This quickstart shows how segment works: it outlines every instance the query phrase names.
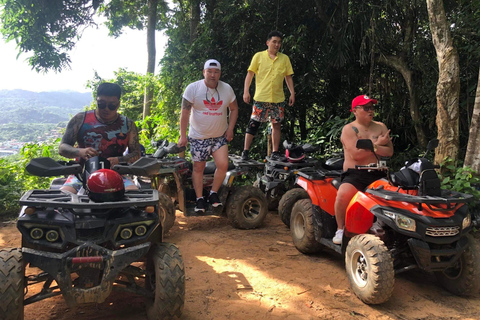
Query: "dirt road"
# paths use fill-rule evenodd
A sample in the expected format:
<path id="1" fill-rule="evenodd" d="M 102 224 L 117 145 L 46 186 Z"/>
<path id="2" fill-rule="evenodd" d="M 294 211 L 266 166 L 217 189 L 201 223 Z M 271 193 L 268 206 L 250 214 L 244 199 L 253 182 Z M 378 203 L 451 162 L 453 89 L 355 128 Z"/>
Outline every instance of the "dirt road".
<path id="1" fill-rule="evenodd" d="M 186 289 L 185 306 L 182 319 L 293 319 L 423 319 L 480 319 L 480 294 L 467 298 L 454 296 L 435 284 L 435 279 L 432 275 L 418 271 L 397 276 L 392 298 L 385 304 L 378 306 L 368 306 L 359 301 L 350 289 L 345 273 L 343 259 L 329 250 L 311 257 L 299 253 L 292 244 L 289 231 L 275 214 L 270 213 L 263 228 L 255 230 L 236 230 L 231 227 L 227 219 L 214 217 L 185 217 L 177 212 L 177 221 L 165 240 L 178 245 L 183 256 L 186 273 Z M 60 295 L 25 307 L 25 319 L 142 319 L 146 319 L 142 299 L 133 295 L 114 292 L 105 303 L 68 308 Z M 0 247 L 13 247 L 20 245 L 20 236 L 13 223 L 1 223 L 0 228 Z"/>

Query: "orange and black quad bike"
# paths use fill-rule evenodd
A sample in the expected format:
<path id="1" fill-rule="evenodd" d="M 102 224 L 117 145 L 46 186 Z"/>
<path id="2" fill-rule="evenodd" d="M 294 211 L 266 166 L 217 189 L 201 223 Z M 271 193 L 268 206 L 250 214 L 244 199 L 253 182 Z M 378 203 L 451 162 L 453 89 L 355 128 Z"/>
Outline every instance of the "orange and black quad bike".
<path id="1" fill-rule="evenodd" d="M 479 213 L 470 212 L 467 203 L 474 200 L 472 195 L 441 189 L 441 183 L 432 163 L 425 158 L 426 154 L 438 145 L 438 140 L 431 140 L 427 148 L 427 152 L 424 157 L 409 161 L 399 172 L 390 173 L 384 161 L 366 166 L 359 166 L 357 170 L 386 170 L 386 178 L 375 181 L 364 192 L 358 191 L 348 205 L 343 239 L 340 245 L 331 242 L 337 229 L 334 207 L 341 171 L 321 169 L 309 172 L 298 172 L 296 183 L 303 192 L 296 200 L 291 211 L 290 225 L 293 241 L 297 249 L 303 253 L 315 253 L 326 247 L 344 255 L 347 275 L 354 292 L 366 304 L 379 304 L 388 300 L 392 294 L 395 274 L 414 269 L 419 269 L 434 273 L 439 283 L 447 290 L 457 295 L 469 295 L 478 292 L 480 285 L 480 244 L 471 234 L 474 227 L 480 223 Z M 374 151 L 371 140 L 359 140 L 356 147 Z"/>

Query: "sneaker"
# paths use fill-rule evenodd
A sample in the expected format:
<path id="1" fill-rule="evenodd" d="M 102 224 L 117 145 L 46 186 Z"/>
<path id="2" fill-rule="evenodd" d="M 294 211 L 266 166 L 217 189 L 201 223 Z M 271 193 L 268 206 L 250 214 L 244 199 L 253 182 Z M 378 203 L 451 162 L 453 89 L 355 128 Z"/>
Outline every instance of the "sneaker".
<path id="1" fill-rule="evenodd" d="M 271 156 L 271 160 L 283 162 L 287 161 L 287 158 L 280 153 L 279 151 L 274 151 L 276 152 L 272 152 Z"/>
<path id="2" fill-rule="evenodd" d="M 223 205 L 220 200 L 217 193 L 215 192 L 214 192 L 210 194 L 209 199 L 209 203 L 215 208 Z"/>
<path id="3" fill-rule="evenodd" d="M 195 212 L 202 212 L 202 213 L 206 211 L 206 203 L 203 197 L 201 198 L 200 198 L 196 201 Z"/>
<path id="4" fill-rule="evenodd" d="M 334 244 L 340 244 L 342 243 L 343 233 L 344 233 L 343 229 L 341 229 L 336 231 L 335 235 L 332 240 Z"/>
<path id="5" fill-rule="evenodd" d="M 244 161 L 249 160 L 249 150 L 243 150 L 242 154 L 241 155 L 241 159 L 244 160 Z"/>

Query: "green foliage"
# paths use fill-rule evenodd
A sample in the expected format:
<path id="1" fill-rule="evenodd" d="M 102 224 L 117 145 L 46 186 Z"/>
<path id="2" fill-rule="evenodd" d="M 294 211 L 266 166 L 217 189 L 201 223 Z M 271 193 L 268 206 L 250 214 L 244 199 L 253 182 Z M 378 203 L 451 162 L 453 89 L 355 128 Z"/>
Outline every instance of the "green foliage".
<path id="1" fill-rule="evenodd" d="M 0 20 L 2 25 L 0 31 L 8 41 L 15 40 L 21 52 L 33 52 L 33 55 L 28 58 L 29 64 L 38 71 L 46 71 L 52 69 L 59 72 L 68 67 L 70 63 L 68 51 L 72 49 L 77 39 L 78 31 L 80 27 L 94 24 L 92 17 L 94 13 L 93 5 L 89 5 L 90 0 L 67 0 L 61 1 L 39 0 L 0 0 L 0 5 L 3 9 L 0 13 Z"/>
<path id="2" fill-rule="evenodd" d="M 443 188 L 460 192 L 474 195 L 477 200 L 480 200 L 480 175 L 476 171 L 471 168 L 467 166 L 459 167 L 455 167 L 453 159 L 446 159 L 441 166 L 441 170 L 442 188 Z"/>
<path id="3" fill-rule="evenodd" d="M 143 30 L 147 27 L 148 1 L 128 0 L 113 0 L 106 2 L 100 6 L 99 11 L 106 16 L 108 20 L 106 24 L 110 31 L 110 35 L 117 37 L 121 35 L 123 27 L 127 27 L 133 29 Z M 159 0 L 157 7 L 157 23 L 156 30 L 162 30 L 167 22 L 166 14 L 168 11 L 168 6 L 167 1 L 163 1 Z"/>
<path id="4" fill-rule="evenodd" d="M 48 188 L 50 182 L 49 178 L 33 176 L 25 171 L 25 167 L 31 159 L 38 157 L 51 157 L 59 159 L 57 145 L 58 147 L 59 139 L 46 144 L 39 144 L 29 143 L 24 145 L 19 155 L 2 158 L 0 158 L 0 217 L 5 216 L 11 216 L 18 213 L 19 207 L 18 201 L 24 192 L 31 189 L 41 189 Z"/>

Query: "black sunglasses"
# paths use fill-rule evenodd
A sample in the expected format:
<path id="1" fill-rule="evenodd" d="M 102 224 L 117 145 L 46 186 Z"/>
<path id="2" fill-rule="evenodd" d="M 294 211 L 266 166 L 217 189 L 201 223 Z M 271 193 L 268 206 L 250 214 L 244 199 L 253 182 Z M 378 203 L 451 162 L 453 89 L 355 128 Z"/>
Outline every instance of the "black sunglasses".
<path id="1" fill-rule="evenodd" d="M 104 109 L 107 107 L 108 107 L 108 109 L 112 111 L 116 110 L 119 106 L 119 104 L 107 103 L 103 101 L 97 101 L 97 106 L 98 108 L 103 110 Z"/>
<path id="2" fill-rule="evenodd" d="M 355 108 L 363 108 L 363 110 L 367 112 L 371 111 L 375 111 L 375 106 L 358 106 Z"/>

